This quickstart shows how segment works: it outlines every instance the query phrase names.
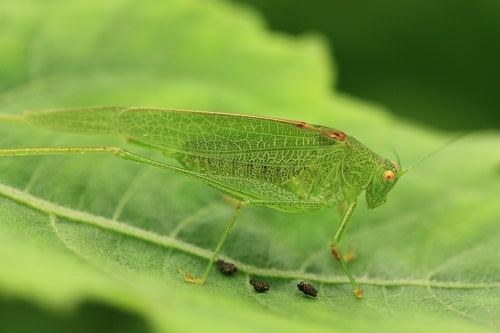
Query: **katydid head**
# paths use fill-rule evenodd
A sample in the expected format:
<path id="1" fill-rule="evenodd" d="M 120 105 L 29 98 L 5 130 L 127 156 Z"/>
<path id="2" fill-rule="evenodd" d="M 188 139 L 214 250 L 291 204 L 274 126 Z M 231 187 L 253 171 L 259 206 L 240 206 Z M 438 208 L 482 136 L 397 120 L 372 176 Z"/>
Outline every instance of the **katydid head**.
<path id="1" fill-rule="evenodd" d="M 460 133 L 441 146 L 427 154 L 408 168 L 400 169 L 401 164 L 398 155 L 396 155 L 398 163 L 385 159 L 381 161 L 366 189 L 366 200 L 368 208 L 374 208 L 385 203 L 387 195 L 390 192 L 401 176 L 407 173 L 408 170 L 442 150 L 465 135 L 467 133 Z"/>
<path id="2" fill-rule="evenodd" d="M 392 189 L 402 175 L 406 173 L 408 169 L 400 169 L 398 163 L 387 160 L 383 160 L 375 172 L 366 190 L 366 201 L 368 208 L 374 208 L 385 203 L 388 194 Z"/>

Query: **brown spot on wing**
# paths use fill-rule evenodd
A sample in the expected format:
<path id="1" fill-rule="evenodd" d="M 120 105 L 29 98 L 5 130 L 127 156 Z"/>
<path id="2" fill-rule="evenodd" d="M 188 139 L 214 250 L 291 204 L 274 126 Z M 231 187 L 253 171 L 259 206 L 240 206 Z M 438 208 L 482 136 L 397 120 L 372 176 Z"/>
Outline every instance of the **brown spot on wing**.
<path id="1" fill-rule="evenodd" d="M 321 128 L 319 128 L 305 122 L 295 122 L 294 124 L 298 127 L 318 132 L 326 136 L 334 139 L 340 141 L 344 142 L 346 137 L 345 133 L 339 130 L 335 130 L 331 129 L 326 130 Z"/>
<path id="2" fill-rule="evenodd" d="M 333 138 L 340 141 L 345 141 L 346 135 L 345 133 L 339 130 L 334 130 L 330 131 L 325 131 L 322 133 L 329 137 Z"/>

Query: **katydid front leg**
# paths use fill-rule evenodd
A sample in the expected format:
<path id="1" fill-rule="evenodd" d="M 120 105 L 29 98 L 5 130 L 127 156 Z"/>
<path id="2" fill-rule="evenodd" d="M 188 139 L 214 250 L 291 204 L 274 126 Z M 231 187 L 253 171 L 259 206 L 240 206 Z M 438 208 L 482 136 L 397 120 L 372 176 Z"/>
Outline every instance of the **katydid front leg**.
<path id="1" fill-rule="evenodd" d="M 350 272 L 344 259 L 342 255 L 338 249 L 338 245 L 345 229 L 351 216 L 356 208 L 357 202 L 350 203 L 345 211 L 340 224 L 330 244 L 331 251 L 336 260 L 340 263 L 345 273 L 351 282 L 354 289 L 354 295 L 358 298 L 363 298 L 363 290 L 359 286 Z"/>

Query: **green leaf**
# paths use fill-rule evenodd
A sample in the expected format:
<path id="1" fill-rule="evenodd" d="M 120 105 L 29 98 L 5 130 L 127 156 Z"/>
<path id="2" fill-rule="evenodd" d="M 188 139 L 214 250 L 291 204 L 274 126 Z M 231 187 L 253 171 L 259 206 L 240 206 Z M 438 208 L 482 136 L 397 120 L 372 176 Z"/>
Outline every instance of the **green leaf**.
<path id="1" fill-rule="evenodd" d="M 223 257 L 239 266 L 238 274 L 229 278 L 214 269 L 206 286 L 186 284 L 176 269 L 200 275 L 234 208 L 234 203 L 217 191 L 195 181 L 100 154 L 0 158 L 0 319 L 5 327 L 63 330 L 69 326 L 84 331 L 121 327 L 122 331 L 187 332 L 198 331 L 237 332 L 372 331 L 420 332 L 431 328 L 435 331 L 492 332 L 500 328 L 500 278 L 498 210 L 499 166 L 499 133 L 471 133 L 410 170 L 390 195 L 387 204 L 369 212 L 362 203 L 355 213 L 340 247 L 357 252 L 357 258 L 348 265 L 365 291 L 365 299 L 355 300 L 348 280 L 330 254 L 328 244 L 339 221 L 335 209 L 303 214 L 288 214 L 263 208 L 245 208 L 223 249 Z M 404 122 L 375 106 L 331 90 L 331 70 L 324 44 L 319 36 L 290 37 L 269 33 L 254 12 L 217 1 L 167 1 L 162 5 L 117 1 L 39 2 L 4 1 L 0 4 L 1 106 L 4 113 L 20 114 L 23 110 L 92 105 L 157 106 L 265 115 L 306 121 L 344 130 L 383 155 L 391 156 L 393 146 L 408 165 L 442 145 L 452 136 Z M 0 148 L 113 144 L 162 161 L 165 157 L 114 137 L 60 133 L 26 126 L 1 123 Z M 302 280 L 310 281 L 320 292 L 317 300 L 301 294 L 295 285 Z M 270 292 L 257 295 L 247 280 L 255 276 L 270 283 Z"/>

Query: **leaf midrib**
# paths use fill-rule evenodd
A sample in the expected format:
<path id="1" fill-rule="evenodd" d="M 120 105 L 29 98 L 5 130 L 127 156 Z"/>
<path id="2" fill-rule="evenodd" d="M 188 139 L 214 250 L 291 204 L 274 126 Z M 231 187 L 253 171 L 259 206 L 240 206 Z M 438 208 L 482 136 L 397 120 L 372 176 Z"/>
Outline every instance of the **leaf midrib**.
<path id="1" fill-rule="evenodd" d="M 161 235 L 145 230 L 111 219 L 66 207 L 45 200 L 4 184 L 0 184 L 0 195 L 8 199 L 46 214 L 59 217 L 109 230 L 170 249 L 173 248 L 201 258 L 209 259 L 212 253 L 210 249 L 204 249 L 170 236 Z M 430 280 L 424 279 L 380 279 L 359 277 L 358 281 L 365 285 L 392 287 L 403 286 L 417 286 L 429 288 L 464 289 L 483 289 L 500 287 L 500 283 L 491 282 L 487 283 L 471 283 Z M 337 284 L 348 283 L 344 276 L 327 276 L 295 270 L 287 270 L 267 268 L 261 268 L 236 261 L 226 256 L 221 257 L 237 265 L 239 269 L 250 274 L 277 278 L 310 280 L 324 283 Z"/>

